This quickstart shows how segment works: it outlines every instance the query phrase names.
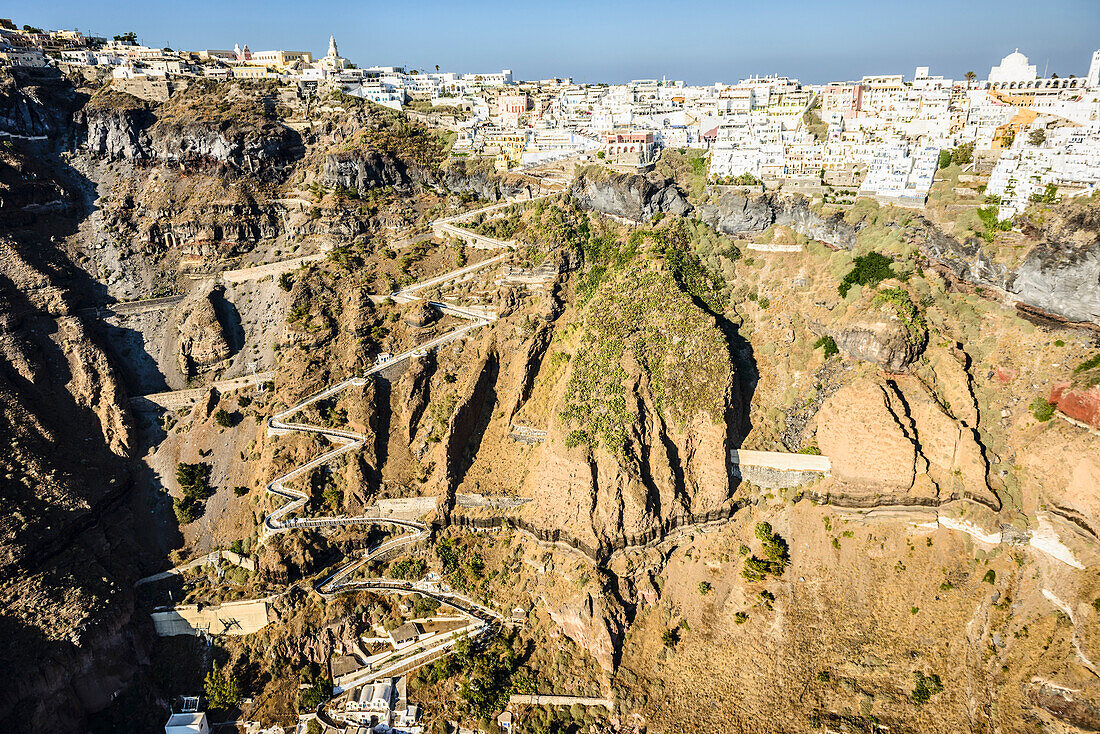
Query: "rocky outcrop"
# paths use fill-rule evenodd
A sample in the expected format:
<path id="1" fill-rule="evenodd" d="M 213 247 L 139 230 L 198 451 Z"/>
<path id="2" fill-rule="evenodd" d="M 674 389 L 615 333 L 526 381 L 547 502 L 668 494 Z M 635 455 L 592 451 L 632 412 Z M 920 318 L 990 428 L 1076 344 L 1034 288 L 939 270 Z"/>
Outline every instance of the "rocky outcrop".
<path id="1" fill-rule="evenodd" d="M 737 425 L 743 410 L 735 384 L 738 376 L 723 336 L 713 318 L 698 308 L 668 275 L 640 267 L 605 285 L 589 304 L 580 344 L 554 390 L 555 414 L 550 418 L 546 440 L 522 494 L 536 498 L 524 507 L 523 516 L 545 528 L 562 531 L 589 548 L 606 549 L 648 542 L 678 523 L 728 509 L 734 488 L 728 471 L 729 425 Z"/>
<path id="2" fill-rule="evenodd" d="M 1077 248 L 1067 244 L 1055 243 L 1043 243 L 1033 249 L 1008 281 L 1008 290 L 1029 306 L 1071 321 L 1100 324 L 1100 240 L 1086 248 Z"/>
<path id="3" fill-rule="evenodd" d="M 214 369 L 217 365 L 230 356 L 231 350 L 217 316 L 211 292 L 196 298 L 190 299 L 181 304 L 178 316 L 178 347 L 177 356 L 179 372 L 189 377 Z"/>
<path id="4" fill-rule="evenodd" d="M 579 171 L 572 187 L 572 192 L 583 207 L 604 213 L 636 221 L 648 221 L 657 211 L 676 216 L 687 214 L 692 208 L 685 196 L 674 182 L 665 179 L 659 174 L 652 172 L 646 175 L 609 173 L 601 169 L 589 168 Z"/>
<path id="5" fill-rule="evenodd" d="M 79 120 L 85 125 L 84 147 L 91 155 L 110 160 L 142 160 L 150 157 L 148 127 L 156 120 L 145 107 L 134 100 L 135 104 L 118 104 L 90 105 L 82 111 Z"/>
<path id="6" fill-rule="evenodd" d="M 1020 454 L 1018 460 L 1031 483 L 1038 488 L 1038 497 L 1034 500 L 1036 505 L 1042 504 L 1048 511 L 1076 525 L 1095 541 L 1100 541 L 1100 435 L 1055 419 L 1043 425 L 1028 441 L 1028 450 Z"/>
<path id="7" fill-rule="evenodd" d="M 850 249 L 854 246 L 858 227 L 847 222 L 839 214 L 826 217 L 813 211 L 808 200 L 800 196 L 770 194 L 758 196 L 749 196 L 733 191 L 724 191 L 715 203 L 707 203 L 699 207 L 698 217 L 719 231 L 728 234 L 743 234 L 761 232 L 773 225 L 785 226 L 811 239 L 821 241 L 839 249 Z"/>
<path id="8" fill-rule="evenodd" d="M 902 377 L 894 379 L 866 376 L 843 387 L 824 402 L 817 416 L 817 439 L 821 452 L 830 458 L 833 476 L 839 481 L 831 499 L 840 504 L 865 507 L 881 505 L 937 506 L 956 499 L 971 499 L 997 511 L 1000 507 L 1000 501 L 987 485 L 988 464 L 976 430 L 952 416 L 916 378 Z"/>
<path id="9" fill-rule="evenodd" d="M 1064 414 L 1071 419 L 1094 429 L 1100 430 L 1100 387 L 1075 387 L 1070 383 L 1059 383 L 1053 387 L 1049 400 Z"/>
<path id="10" fill-rule="evenodd" d="M 490 350 L 477 366 L 471 379 L 460 393 L 460 398 L 450 419 L 443 442 L 445 454 L 444 483 L 449 495 L 453 495 L 461 480 L 464 464 L 467 460 L 464 454 L 468 451 L 476 452 L 484 427 L 486 411 L 490 410 L 496 401 L 495 387 L 500 368 L 498 355 Z"/>
<path id="11" fill-rule="evenodd" d="M 390 154 L 372 150 L 356 150 L 330 154 L 325 157 L 322 176 L 324 184 L 329 187 L 339 187 L 353 191 L 365 192 L 375 188 L 390 186 L 399 189 L 407 189 L 415 183 L 423 183 L 429 180 L 428 176 L 418 167 Z"/>
<path id="12" fill-rule="evenodd" d="M 67 79 L 55 69 L 10 68 L 0 69 L 0 131 L 22 138 L 45 138 L 48 144 L 59 147 L 68 145 L 71 141 L 71 117 L 86 100 L 86 95 L 77 93 Z"/>
<path id="13" fill-rule="evenodd" d="M 547 600 L 547 609 L 552 620 L 561 628 L 563 633 L 594 657 L 604 670 L 612 672 L 617 664 L 622 637 L 626 626 L 625 615 L 621 607 L 607 593 L 590 593 L 566 605 Z"/>
<path id="14" fill-rule="evenodd" d="M 426 301 L 420 300 L 410 305 L 402 317 L 403 321 L 413 327 L 419 329 L 423 329 L 429 327 L 439 320 L 439 311 L 429 305 Z"/>
<path id="15" fill-rule="evenodd" d="M 431 377 L 434 371 L 435 359 L 433 354 L 428 354 L 423 356 L 410 359 L 409 365 L 401 377 L 400 384 L 401 405 L 403 406 L 403 421 L 410 444 L 416 434 L 422 417 L 429 404 Z"/>
<path id="16" fill-rule="evenodd" d="M 888 372 L 901 372 L 906 370 L 921 354 L 927 342 L 927 333 L 922 327 L 906 323 L 893 304 L 878 302 L 872 295 L 852 313 L 846 315 L 829 326 L 826 331 L 833 338 L 840 349 L 855 359 L 875 363 Z"/>
<path id="17" fill-rule="evenodd" d="M 29 247 L 0 240 L 0 370 L 0 492 L 5 502 L 0 524 L 0 624 L 6 643 L 0 647 L 0 665 L 17 672 L 0 690 L 0 729 L 32 731 L 80 731 L 85 715 L 103 707 L 129 679 L 142 654 L 128 627 L 134 606 L 132 587 L 139 551 L 134 540 L 134 524 L 126 501 L 132 484 L 128 461 L 133 439 L 124 393 L 102 347 L 69 307 L 71 289 L 77 281 L 74 268 L 41 242 Z"/>
<path id="18" fill-rule="evenodd" d="M 919 246 L 923 254 L 947 268 L 956 277 L 966 282 L 1006 292 L 1017 299 L 1025 308 L 1068 321 L 1100 324 L 1100 240 L 1082 217 L 1088 217 L 1087 212 L 1075 217 L 1073 213 L 1063 217 L 1047 214 L 1054 222 L 1042 230 L 1026 227 L 1038 240 L 1015 270 L 995 261 L 976 237 L 961 241 L 947 234 L 923 217 L 915 217 L 909 232 L 910 239 Z"/>
<path id="19" fill-rule="evenodd" d="M 151 156 L 160 162 L 177 164 L 189 170 L 196 168 L 211 168 L 220 173 L 232 173 L 255 176 L 264 179 L 280 179 L 288 167 L 303 151 L 298 133 L 279 125 L 266 126 L 261 129 L 221 124 L 158 121 L 150 130 L 150 144 Z"/>
<path id="20" fill-rule="evenodd" d="M 96 94 L 76 118 L 82 128 L 84 149 L 93 156 L 113 160 L 149 161 L 179 166 L 188 170 L 203 169 L 222 175 L 242 175 L 265 180 L 279 180 L 292 162 L 300 158 L 304 150 L 298 133 L 266 117 L 264 113 L 265 101 L 256 99 L 236 108 L 230 104 L 241 90 L 197 84 L 155 107 L 127 94 L 108 89 Z"/>

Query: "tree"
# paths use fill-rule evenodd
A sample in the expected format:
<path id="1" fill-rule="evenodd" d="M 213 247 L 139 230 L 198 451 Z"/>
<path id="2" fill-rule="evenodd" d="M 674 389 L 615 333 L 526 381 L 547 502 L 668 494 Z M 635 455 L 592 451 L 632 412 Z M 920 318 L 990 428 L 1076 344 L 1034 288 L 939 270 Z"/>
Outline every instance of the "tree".
<path id="1" fill-rule="evenodd" d="M 136 45 L 137 41 L 137 36 L 132 30 L 123 34 L 116 35 L 112 38 L 117 42 Z"/>
<path id="2" fill-rule="evenodd" d="M 971 85 L 976 77 L 976 73 L 973 71 L 969 71 L 964 75 L 967 81 L 968 87 Z"/>
<path id="3" fill-rule="evenodd" d="M 229 412 L 223 408 L 219 408 L 214 415 L 215 422 L 220 426 L 224 428 L 233 427 L 240 423 L 241 419 L 240 413 L 236 411 Z"/>
<path id="4" fill-rule="evenodd" d="M 938 163 L 938 168 L 943 169 L 949 166 L 952 161 L 952 154 L 950 150 L 941 150 L 939 154 Z"/>
<path id="5" fill-rule="evenodd" d="M 205 677 L 204 682 L 204 692 L 207 699 L 207 704 L 210 708 L 224 710 L 236 705 L 241 697 L 241 690 L 239 681 L 215 663 Z"/>
<path id="6" fill-rule="evenodd" d="M 435 64 L 435 69 L 436 73 L 439 73 L 440 69 L 440 65 L 439 64 Z"/>
<path id="7" fill-rule="evenodd" d="M 306 727 L 306 734 L 322 734 L 323 730 L 321 725 L 316 718 L 309 720 Z"/>
<path id="8" fill-rule="evenodd" d="M 210 493 L 208 482 L 211 466 L 206 463 L 187 463 L 181 462 L 177 464 L 176 475 L 177 482 L 184 497 L 173 500 L 173 507 L 177 520 L 181 525 L 193 522 L 201 513 L 202 503 Z"/>
<path id="9" fill-rule="evenodd" d="M 966 165 L 972 162 L 975 145 L 974 140 L 966 143 L 961 144 L 954 149 L 953 154 L 954 161 L 960 165 Z"/>
<path id="10" fill-rule="evenodd" d="M 1046 141 L 1046 131 L 1042 128 L 1034 128 L 1029 132 L 1028 139 L 1028 143 L 1032 146 L 1038 146 Z"/>

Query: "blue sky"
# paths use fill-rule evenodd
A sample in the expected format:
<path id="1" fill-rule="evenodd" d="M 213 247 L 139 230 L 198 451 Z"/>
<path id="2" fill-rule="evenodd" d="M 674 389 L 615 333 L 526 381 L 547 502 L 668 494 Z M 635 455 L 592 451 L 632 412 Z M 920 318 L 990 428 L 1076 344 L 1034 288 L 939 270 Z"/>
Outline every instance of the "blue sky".
<path id="1" fill-rule="evenodd" d="M 1018 47 L 1042 70 L 1084 76 L 1093 50 L 1100 47 L 1100 0 L 911 0 L 662 0 L 536 0 L 408 0 L 401 2 L 252 1 L 6 0 L 0 14 L 22 24 L 56 28 L 75 27 L 107 36 L 133 29 L 144 43 L 182 48 L 231 48 L 236 41 L 256 50 L 284 48 L 324 54 L 329 34 L 335 34 L 342 54 L 360 65 L 407 65 L 416 68 L 479 72 L 511 68 L 521 79 L 571 75 L 578 81 L 618 81 L 665 76 L 698 84 L 735 80 L 751 74 L 779 73 L 812 82 L 849 79 L 872 73 L 903 73 L 910 78 L 916 65 L 930 65 L 932 73 L 957 78 L 971 69 L 982 78 L 1001 57 Z"/>

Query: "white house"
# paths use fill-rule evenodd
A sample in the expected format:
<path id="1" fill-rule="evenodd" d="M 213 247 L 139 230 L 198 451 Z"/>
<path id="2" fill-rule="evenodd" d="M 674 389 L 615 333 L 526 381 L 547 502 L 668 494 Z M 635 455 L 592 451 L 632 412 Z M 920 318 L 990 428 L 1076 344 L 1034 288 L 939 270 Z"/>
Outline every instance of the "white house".
<path id="1" fill-rule="evenodd" d="M 206 714 L 205 712 L 190 712 L 188 713 L 176 713 L 171 715 L 165 726 L 165 734 L 209 734 L 210 729 Z"/>

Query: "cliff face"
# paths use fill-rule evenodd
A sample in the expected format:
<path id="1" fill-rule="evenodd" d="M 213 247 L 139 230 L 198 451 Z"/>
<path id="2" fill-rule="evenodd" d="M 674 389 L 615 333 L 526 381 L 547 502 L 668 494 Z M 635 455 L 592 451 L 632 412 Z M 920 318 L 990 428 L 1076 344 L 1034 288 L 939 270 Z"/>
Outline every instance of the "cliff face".
<path id="1" fill-rule="evenodd" d="M 1032 309 L 1070 321 L 1100 324 L 1100 237 L 1086 226 L 1077 228 L 1056 214 L 1050 217 L 1059 223 L 1033 232 L 1037 240 L 1019 266 L 1014 269 L 995 261 L 976 239 L 964 242 L 945 233 L 924 218 L 915 217 L 916 225 L 911 237 L 924 254 L 947 267 L 957 277 L 964 281 L 1005 291 Z"/>
<path id="2" fill-rule="evenodd" d="M 266 180 L 278 180 L 303 152 L 301 138 L 296 132 L 274 121 L 268 111 L 274 103 L 264 99 L 218 99 L 212 87 L 200 83 L 158 105 L 151 105 L 128 95 L 108 89 L 97 93 L 77 117 L 78 128 L 82 128 L 83 147 L 93 156 L 114 160 L 155 161 L 162 164 L 176 165 L 189 170 L 208 169 L 221 174 L 248 176 Z"/>
<path id="3" fill-rule="evenodd" d="M 74 231 L 84 213 L 76 175 L 58 160 L 57 150 L 76 138 L 70 116 L 83 99 L 53 70 L 0 77 L 0 127 L 14 136 L 3 154 L 5 166 L 19 175 L 0 175 L 0 376 L 0 493 L 5 507 L 0 519 L 0 626 L 6 642 L 0 649 L 0 662 L 13 673 L 0 689 L 0 728 L 30 731 L 77 731 L 87 713 L 103 708 L 127 682 L 143 653 L 129 625 L 134 606 L 132 586 L 140 559 L 129 502 L 132 483 L 130 457 L 135 439 L 125 393 L 105 349 L 76 307 L 94 288 L 54 241 Z"/>
<path id="4" fill-rule="evenodd" d="M 54 69 L 33 69 L 20 67 L 6 70 L 0 74 L 0 129 L 19 137 L 47 137 L 55 145 L 63 146 L 71 142 L 73 129 L 70 124 L 71 118 L 87 98 L 74 90 L 71 84 Z"/>
<path id="5" fill-rule="evenodd" d="M 579 171 L 571 192 L 585 208 L 636 221 L 646 221 L 658 212 L 679 216 L 691 212 L 691 206 L 684 195 L 674 183 L 655 173 L 645 175 L 608 173 L 597 169 Z"/>
<path id="6" fill-rule="evenodd" d="M 145 107 L 135 104 L 125 104 L 126 100 L 122 100 L 122 104 L 86 108 L 80 115 L 85 128 L 84 146 L 91 155 L 110 160 L 142 160 L 150 157 L 148 127 L 156 120 Z"/>
<path id="7" fill-rule="evenodd" d="M 769 195 L 749 197 L 727 190 L 719 198 L 717 203 L 707 203 L 700 208 L 699 217 L 719 231 L 728 234 L 744 234 L 762 231 L 773 225 L 785 226 L 806 237 L 824 242 L 839 249 L 850 249 L 854 247 L 858 228 L 845 221 L 839 216 L 824 217 L 812 211 L 808 200 L 801 196 L 779 195 Z"/>
<path id="8" fill-rule="evenodd" d="M 540 181 L 519 174 L 511 173 L 501 174 L 481 166 L 472 166 L 461 160 L 448 161 L 446 166 L 436 167 L 392 151 L 365 148 L 326 154 L 323 165 L 322 180 L 326 186 L 362 192 L 388 186 L 408 193 L 417 187 L 460 194 L 469 194 L 481 199 L 495 202 L 507 198 L 531 198 L 544 193 Z"/>
<path id="9" fill-rule="evenodd" d="M 1100 240 L 1085 249 L 1058 243 L 1044 243 L 1032 250 L 1020 267 L 1009 278 L 1008 289 L 1024 303 L 1045 312 L 1073 321 L 1100 323 Z"/>
<path id="10" fill-rule="evenodd" d="M 528 490 L 534 499 L 524 513 L 547 528 L 556 528 L 590 546 L 607 548 L 626 542 L 645 542 L 687 518 L 698 518 L 727 509 L 732 493 L 727 456 L 731 441 L 727 425 L 737 425 L 742 408 L 734 388 L 737 377 L 728 346 L 713 317 L 695 305 L 667 273 L 638 264 L 604 286 L 589 305 L 578 348 L 555 390 L 556 403 L 544 449 Z"/>
<path id="11" fill-rule="evenodd" d="M 328 154 L 324 160 L 323 180 L 326 185 L 365 192 L 375 188 L 388 186 L 405 190 L 416 183 L 427 183 L 431 178 L 422 169 L 406 161 L 392 155 L 372 150 Z"/>
<path id="12" fill-rule="evenodd" d="M 0 242 L 0 390 L 0 435 L 4 436 L 0 460 L 0 492 L 6 505 L 0 525 L 0 626 L 7 641 L 0 656 L 8 669 L 22 671 L 0 689 L 0 720 L 6 727 L 38 731 L 74 729 L 86 713 L 102 707 L 127 680 L 138 657 L 127 628 L 133 608 L 132 584 L 137 557 L 127 499 L 131 484 L 128 457 L 134 439 L 124 393 L 102 347 L 88 334 L 80 318 L 72 313 L 64 271 L 50 271 L 26 259 L 15 242 Z"/>
<path id="13" fill-rule="evenodd" d="M 1038 233 L 1039 239 L 1018 268 L 1012 269 L 994 260 L 976 240 L 960 241 L 921 216 L 915 216 L 907 234 L 924 255 L 948 268 L 960 279 L 973 284 L 1004 290 L 1016 297 L 1025 307 L 1066 320 L 1100 324 L 1100 240 L 1087 211 L 1054 218 L 1057 224 L 1047 225 Z M 813 211 L 808 200 L 798 195 L 770 194 L 752 197 L 726 190 L 716 201 L 703 204 L 693 214 L 722 233 L 740 235 L 761 232 L 773 225 L 786 226 L 796 232 L 839 249 L 853 249 L 860 227 L 836 215 L 826 217 Z M 586 208 L 640 221 L 659 211 L 678 216 L 693 210 L 674 183 L 656 177 L 628 176 L 588 172 L 579 176 L 572 192 Z"/>

